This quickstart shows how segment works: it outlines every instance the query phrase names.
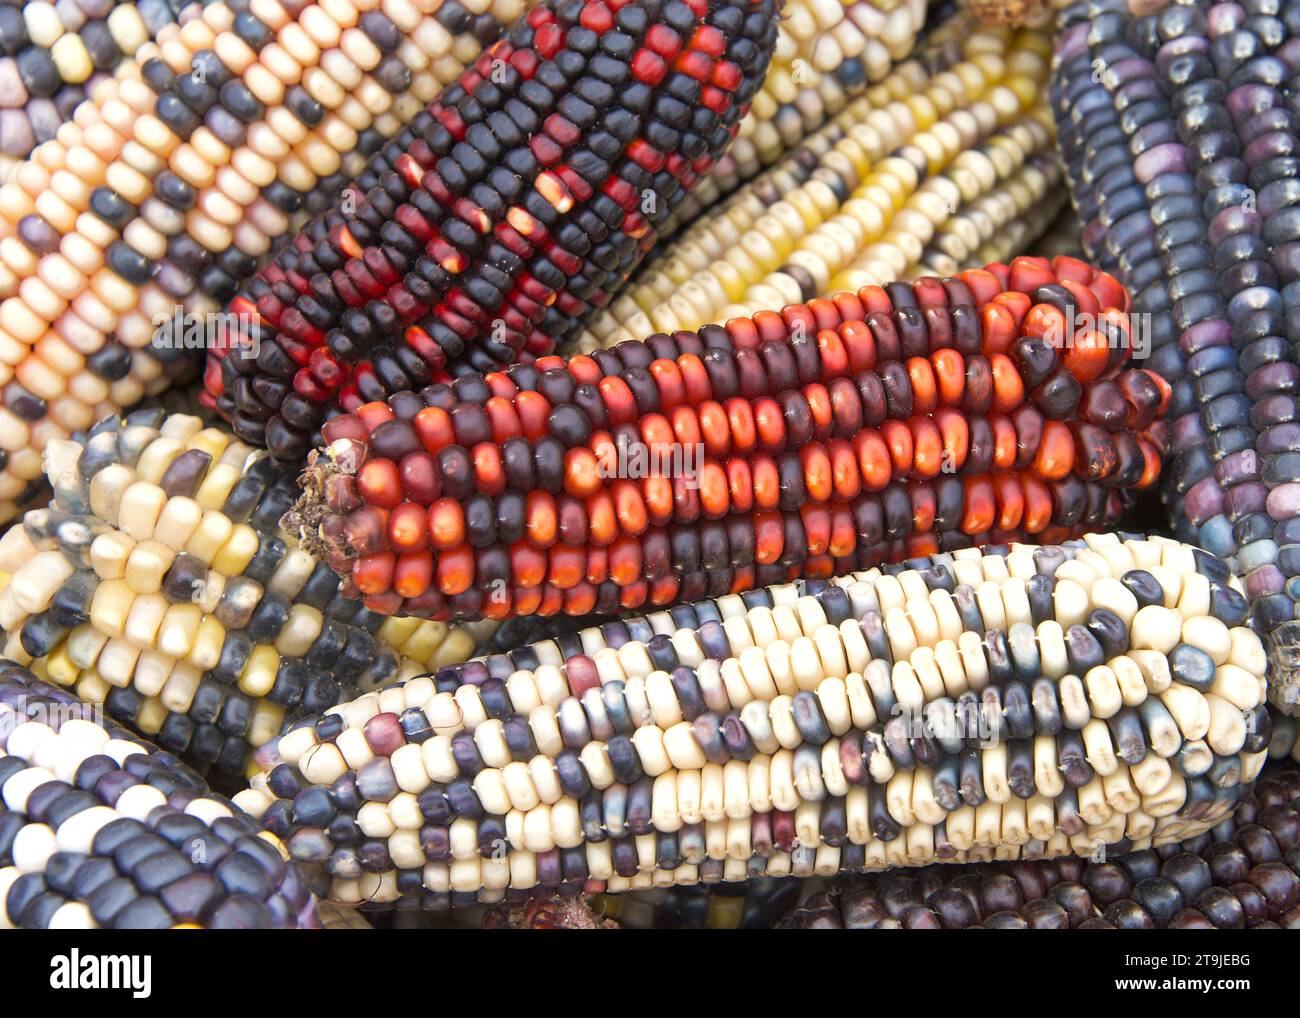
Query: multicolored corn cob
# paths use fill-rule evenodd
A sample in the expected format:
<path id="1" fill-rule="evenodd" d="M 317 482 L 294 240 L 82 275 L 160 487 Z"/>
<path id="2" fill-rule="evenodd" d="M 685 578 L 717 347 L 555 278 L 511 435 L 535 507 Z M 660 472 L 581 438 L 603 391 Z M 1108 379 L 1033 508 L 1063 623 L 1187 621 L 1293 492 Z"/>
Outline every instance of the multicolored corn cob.
<path id="1" fill-rule="evenodd" d="M 1300 195 L 1295 158 L 1300 142 L 1295 95 L 1300 79 L 1300 9 L 1288 4 L 1144 5 L 1134 14 L 1125 3 L 1073 4 L 1064 11 L 1052 91 L 1062 146 L 1088 249 L 1121 277 L 1134 295 L 1134 310 L 1149 321 L 1153 350 L 1149 364 L 1174 388 L 1170 414 L 1170 462 L 1164 485 L 1164 499 L 1178 535 L 1226 558 L 1240 575 L 1252 602 L 1255 624 L 1273 646 L 1273 698 L 1285 711 L 1300 710 L 1300 444 L 1300 358 L 1294 345 L 1300 337 Z"/>
<path id="2" fill-rule="evenodd" d="M 839 115 L 813 150 L 815 167 L 804 150 L 698 222 L 641 273 L 607 311 L 588 316 L 573 349 L 586 350 L 657 332 L 671 332 L 901 278 L 934 238 L 936 229 L 1051 143 L 1042 93 L 1048 74 L 1047 45 L 1041 34 L 972 30 L 967 20 L 958 22 L 967 32 L 944 31 L 922 52 L 932 71 L 911 60 Z"/>
<path id="3" fill-rule="evenodd" d="M 1269 741 L 1262 645 L 1246 624 L 1247 602 L 1221 561 L 1178 542 L 1106 535 L 1064 546 L 969 549 L 828 582 L 753 591 L 580 633 L 576 655 L 549 641 L 374 692 L 294 728 L 258 752 L 264 769 L 241 802 L 284 839 L 293 857 L 329 873 L 331 900 L 439 909 L 567 885 L 598 892 L 783 875 L 825 875 L 903 865 L 1090 854 L 1103 844 L 1143 849 L 1207 831 L 1226 816 L 1263 765 Z"/>
<path id="4" fill-rule="evenodd" d="M 47 0 L 6 0 L 0 7 L 0 155 L 25 159 L 36 145 L 54 138 L 61 124 L 72 119 L 76 107 L 126 59 L 131 58 L 140 47 L 186 15 L 195 16 L 202 5 L 196 0 L 143 0 L 139 3 L 116 0 L 75 0 L 52 3 Z"/>
<path id="5" fill-rule="evenodd" d="M 324 208 L 376 152 L 524 9 L 524 0 L 340 0 L 304 5 L 257 0 L 251 3 L 210 2 L 183 26 L 167 26 L 96 88 L 94 96 L 0 188 L 0 519 L 12 518 L 25 485 L 41 475 L 40 454 L 47 441 L 84 430 L 194 370 L 194 348 L 226 341 L 221 308 L 304 208 Z"/>
<path id="6" fill-rule="evenodd" d="M 4 654 L 105 709 L 108 714 L 200 768 L 241 776 L 250 752 L 276 735 L 286 719 L 322 711 L 369 688 L 468 658 L 476 644 L 470 630 L 440 623 L 381 618 L 339 595 L 339 579 L 278 529 L 279 518 L 298 494 L 293 473 L 278 469 L 260 452 L 192 416 L 140 412 L 122 420 L 108 419 L 81 441 L 53 441 L 45 453 L 55 498 L 52 508 L 32 511 L 0 539 L 0 625 L 7 637 Z"/>
<path id="7" fill-rule="evenodd" d="M 813 897 L 779 924 L 784 929 L 965 929 L 1137 929 L 1170 928 L 1185 929 L 1300 928 L 1300 771 L 1286 770 L 1262 777 L 1254 792 L 1215 830 L 1186 841 L 1102 861 L 1070 858 L 960 868 L 935 867 L 912 874 L 860 878 Z"/>
<path id="8" fill-rule="evenodd" d="M 1029 533 L 1049 542 L 1117 524 L 1131 491 L 1152 485 L 1159 471 L 1164 382 L 1128 362 L 1126 295 L 1113 279 L 1079 262 L 1018 260 L 954 277 L 875 287 L 669 336 L 661 335 L 566 360 L 556 357 L 395 396 L 330 420 L 292 519 L 304 541 L 345 578 L 343 590 L 377 612 L 435 618 L 607 613 L 840 572 Z M 1069 306 L 1086 307 L 1096 326 L 1067 340 Z"/>
<path id="9" fill-rule="evenodd" d="M 229 800 L 208 790 L 201 778 L 171 755 L 140 741 L 65 690 L 44 683 L 18 664 L 0 659 L 0 929 L 142 929 L 207 927 L 220 929 L 319 928 L 320 922 L 309 882 L 297 864 L 287 858 L 281 842 Z"/>
<path id="10" fill-rule="evenodd" d="M 331 406 L 354 407 L 424 382 L 544 355 L 587 307 L 603 305 L 653 244 L 657 226 L 728 144 L 767 67 L 775 36 L 776 0 L 630 2 L 615 9 L 598 0 L 579 5 L 546 3 L 517 24 L 408 127 L 402 139 L 376 155 L 378 183 L 350 210 L 337 210 L 320 217 L 261 272 L 231 307 L 260 348 L 255 358 L 213 350 L 205 379 L 209 395 L 243 438 L 264 444 L 281 461 L 301 462 Z"/>

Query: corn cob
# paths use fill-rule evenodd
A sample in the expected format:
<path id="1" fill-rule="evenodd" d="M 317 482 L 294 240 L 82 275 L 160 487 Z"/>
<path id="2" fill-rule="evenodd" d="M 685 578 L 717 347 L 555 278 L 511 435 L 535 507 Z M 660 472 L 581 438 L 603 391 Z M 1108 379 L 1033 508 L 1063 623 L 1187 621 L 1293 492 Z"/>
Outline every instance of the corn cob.
<path id="1" fill-rule="evenodd" d="M 375 151 L 411 117 L 522 9 L 522 0 L 472 0 L 473 12 L 455 0 L 326 0 L 322 5 L 280 5 L 279 0 L 256 0 L 250 4 L 210 3 L 183 27 L 169 25 L 105 81 L 52 140 L 39 146 L 0 192 L 0 515 L 11 519 L 24 484 L 40 476 L 40 452 L 50 437 L 65 437 L 133 404 L 194 368 L 185 343 L 221 342 L 226 326 L 215 314 L 304 204 L 331 199 L 365 158 L 345 153 Z M 180 308 L 187 316 L 180 327 L 169 326 Z"/>
<path id="2" fill-rule="evenodd" d="M 46 684 L 14 662 L 0 660 L 0 929 L 168 928 L 318 928 L 317 906 L 304 872 L 285 856 L 281 842 L 254 821 L 234 803 L 209 791 L 200 778 L 171 755 L 139 741 L 66 691 Z"/>
<path id="3" fill-rule="evenodd" d="M 1213 831 L 1175 845 L 1131 853 L 1111 862 L 1073 858 L 960 868 L 934 867 L 915 874 L 860 878 L 817 895 L 779 923 L 782 928 L 819 929 L 889 928 L 1084 929 L 1115 928 L 1300 928 L 1300 772 L 1290 770 L 1264 775 L 1252 795 L 1238 806 L 1234 815 Z"/>
<path id="4" fill-rule="evenodd" d="M 0 626 L 9 637 L 3 653 L 90 702 L 104 704 L 109 715 L 199 767 L 239 776 L 251 751 L 276 735 L 285 719 L 320 711 L 363 690 L 467 658 L 476 644 L 468 629 L 411 620 L 383 619 L 338 595 L 338 581 L 328 569 L 278 532 L 278 519 L 297 494 L 294 477 L 219 428 L 203 428 L 198 418 L 149 412 L 105 422 L 82 442 L 53 441 L 46 453 L 56 498 L 52 509 L 32 511 L 0 540 Z"/>
<path id="5" fill-rule="evenodd" d="M 1029 33 L 975 32 L 961 38 L 961 60 L 953 60 L 945 43 L 932 53 L 947 70 L 920 79 L 909 65 L 835 119 L 844 134 L 816 171 L 785 195 L 760 183 L 693 230 L 690 239 L 672 245 L 665 259 L 643 273 L 609 313 L 592 315 L 575 348 L 606 345 L 653 331 L 669 332 L 898 278 L 919 256 L 938 225 L 997 179 L 997 166 L 1010 159 L 1015 167 L 1042 139 L 1028 125 L 1047 118 L 1040 94 L 1047 75 L 1044 40 Z M 898 85 L 905 82 L 912 94 L 899 94 Z"/>
<path id="6" fill-rule="evenodd" d="M 775 31 L 775 0 L 726 0 L 710 9 L 700 0 L 651 5 L 634 0 L 616 13 L 599 0 L 580 5 L 539 6 L 412 123 L 409 143 L 385 147 L 372 170 L 379 179 L 353 212 L 333 212 L 318 219 L 265 268 L 231 306 L 261 349 L 255 358 L 212 351 L 205 380 L 218 409 L 247 440 L 264 442 L 277 459 L 300 462 L 331 404 L 348 408 L 421 382 L 543 354 L 587 306 L 603 304 L 653 243 L 656 227 L 727 145 L 768 64 Z"/>
<path id="7" fill-rule="evenodd" d="M 1134 310 L 1150 321 L 1151 366 L 1172 384 L 1170 465 L 1163 495 L 1177 534 L 1225 557 L 1242 576 L 1257 626 L 1274 647 L 1273 699 L 1287 711 L 1300 708 L 1297 599 L 1300 595 L 1300 487 L 1296 482 L 1296 379 L 1300 377 L 1295 309 L 1300 277 L 1300 192 L 1295 185 L 1296 109 L 1293 93 L 1300 70 L 1300 10 L 1265 5 L 1255 14 L 1227 4 L 1209 10 L 1180 4 L 1134 18 L 1121 3 L 1069 7 L 1059 48 L 1052 97 L 1086 244 L 1114 266 L 1134 294 Z"/>
<path id="8" fill-rule="evenodd" d="M 45 0 L 7 0 L 0 8 L 0 154 L 24 159 L 36 145 L 54 138 L 60 125 L 71 118 L 76 107 L 95 87 L 164 27 L 179 21 L 182 11 L 196 12 L 200 5 L 192 0 L 145 0 L 139 4 L 114 0 L 79 0 L 54 4 Z"/>
<path id="9" fill-rule="evenodd" d="M 779 587 L 632 620 L 610 643 L 600 629 L 579 635 L 585 652 L 564 657 L 556 643 L 544 643 L 390 687 L 303 723 L 261 749 L 248 807 L 286 842 L 290 855 L 330 875 L 329 899 L 443 909 L 564 884 L 611 891 L 762 876 L 830 874 L 933 862 L 1052 857 L 1118 843 L 1143 848 L 1201 833 L 1223 818 L 1263 764 L 1269 738 L 1262 646 L 1245 624 L 1247 603 L 1220 559 L 1166 539 L 1125 539 L 1112 534 L 1065 546 L 970 549 L 804 588 Z"/>
<path id="10" fill-rule="evenodd" d="M 844 571 L 1029 532 L 1049 541 L 1116 524 L 1131 489 L 1150 486 L 1159 470 L 1161 382 L 1139 370 L 1125 370 L 1124 291 L 1082 263 L 1019 261 L 955 278 L 876 287 L 669 337 L 659 336 L 567 362 L 555 357 L 368 405 L 326 423 L 324 452 L 306 472 L 294 519 L 304 541 L 345 578 L 343 591 L 378 612 L 434 618 L 603 613 Z M 1048 338 L 1066 303 L 1079 299 L 1118 329 L 1113 342 L 1082 338 L 1063 354 Z"/>

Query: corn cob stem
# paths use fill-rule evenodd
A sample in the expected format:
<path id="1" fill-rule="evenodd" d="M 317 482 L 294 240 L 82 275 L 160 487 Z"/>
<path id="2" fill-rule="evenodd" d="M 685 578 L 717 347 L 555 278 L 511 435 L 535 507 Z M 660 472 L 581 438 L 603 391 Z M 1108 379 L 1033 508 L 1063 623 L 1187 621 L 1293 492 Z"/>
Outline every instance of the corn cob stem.
<path id="1" fill-rule="evenodd" d="M 283 844 L 229 800 L 210 792 L 199 777 L 171 755 L 139 741 L 63 689 L 48 685 L 17 664 L 0 659 L 0 793 L 6 808 L 0 812 L 0 929 L 169 928 L 319 928 L 316 903 L 304 874 L 284 853 Z"/>
<path id="2" fill-rule="evenodd" d="M 220 428 L 204 428 L 198 418 L 148 412 L 105 423 L 82 442 L 53 442 L 45 454 L 56 497 L 52 509 L 34 511 L 0 540 L 0 625 L 9 637 L 4 653 L 93 703 L 104 703 L 109 714 L 198 766 L 239 775 L 250 752 L 277 734 L 286 717 L 318 712 L 367 688 L 467 658 L 476 643 L 468 630 L 414 620 L 382 619 L 340 596 L 334 574 L 279 532 L 278 519 L 297 494 L 294 477 Z"/>
<path id="3" fill-rule="evenodd" d="M 294 526 L 374 611 L 436 617 L 605 613 L 852 569 L 1025 532 L 1057 539 L 1117 522 L 1128 489 L 1150 485 L 1159 469 L 1161 382 L 1141 370 L 1120 370 L 1126 357 L 1122 290 L 1081 263 L 1018 261 L 1009 267 L 862 291 L 713 326 L 564 361 L 554 358 L 367 405 L 324 426 L 325 451 L 304 474 L 305 493 L 293 513 Z M 1074 293 L 1118 329 L 1116 342 L 1082 338 L 1063 354 L 1041 337 Z M 637 450 L 655 459 L 636 469 Z"/>
<path id="4" fill-rule="evenodd" d="M 1300 772 L 1287 770 L 1264 775 L 1252 794 L 1214 831 L 1182 842 L 1103 861 L 1070 858 L 963 868 L 956 876 L 952 868 L 932 868 L 908 876 L 890 875 L 851 880 L 815 896 L 780 922 L 780 927 L 805 929 L 970 928 L 1001 929 L 1300 928 Z"/>
<path id="5" fill-rule="evenodd" d="M 184 343 L 173 338 L 154 343 L 158 321 L 171 321 L 178 305 L 202 327 L 280 235 L 318 187 L 327 201 L 359 167 L 342 153 L 375 151 L 497 34 L 501 23 L 522 11 L 521 0 L 498 0 L 473 13 L 454 0 L 363 0 L 284 9 L 277 0 L 259 0 L 247 9 L 212 2 L 183 26 L 167 26 L 98 88 L 55 139 L 40 145 L 0 192 L 0 493 L 0 516 L 12 517 L 24 485 L 40 476 L 40 453 L 49 438 L 68 436 L 160 389 L 191 368 Z"/>
<path id="6" fill-rule="evenodd" d="M 258 754 L 264 771 L 243 803 L 286 839 L 291 855 L 329 871 L 332 899 L 441 907 L 564 883 L 606 890 L 955 861 L 1088 854 L 1099 844 L 1157 845 L 1207 830 L 1224 817 L 1263 763 L 1269 739 L 1262 646 L 1245 624 L 1246 601 L 1220 561 L 1177 542 L 1104 536 L 1067 547 L 962 550 L 898 572 L 871 571 L 809 588 L 780 587 L 630 621 L 624 642 L 605 643 L 602 629 L 580 634 L 586 652 L 564 659 L 554 642 L 456 667 L 369 695 L 288 732 Z"/>

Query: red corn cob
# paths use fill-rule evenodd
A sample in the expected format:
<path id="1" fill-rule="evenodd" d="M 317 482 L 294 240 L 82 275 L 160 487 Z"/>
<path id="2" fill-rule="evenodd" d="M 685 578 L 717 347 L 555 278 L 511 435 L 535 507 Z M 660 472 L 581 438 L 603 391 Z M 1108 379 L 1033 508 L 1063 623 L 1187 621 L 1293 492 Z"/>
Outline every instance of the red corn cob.
<path id="1" fill-rule="evenodd" d="M 330 408 L 352 409 L 414 385 L 544 355 L 588 307 L 604 305 L 654 243 L 657 228 L 729 143 L 765 72 L 775 40 L 777 0 L 664 0 L 588 0 L 582 3 L 550 3 L 532 10 L 374 158 L 368 176 L 378 181 L 354 208 L 327 212 L 282 251 L 231 304 L 246 332 L 241 353 L 213 350 L 205 379 L 207 397 L 246 440 L 264 443 L 279 460 L 301 461 Z"/>
<path id="2" fill-rule="evenodd" d="M 326 452 L 313 455 L 293 522 L 371 610 L 433 617 L 608 612 L 740 590 L 805 576 L 820 577 L 962 546 L 1034 536 L 1047 543 L 1115 524 L 1131 490 L 1151 486 L 1159 471 L 1168 387 L 1150 372 L 1129 366 L 1127 296 L 1112 278 L 1071 259 L 1020 259 L 954 278 L 869 288 L 685 333 L 658 336 L 567 360 L 556 357 L 391 397 L 332 419 L 323 430 Z M 1063 349 L 1054 344 L 1071 306 L 1094 316 L 1099 327 Z"/>

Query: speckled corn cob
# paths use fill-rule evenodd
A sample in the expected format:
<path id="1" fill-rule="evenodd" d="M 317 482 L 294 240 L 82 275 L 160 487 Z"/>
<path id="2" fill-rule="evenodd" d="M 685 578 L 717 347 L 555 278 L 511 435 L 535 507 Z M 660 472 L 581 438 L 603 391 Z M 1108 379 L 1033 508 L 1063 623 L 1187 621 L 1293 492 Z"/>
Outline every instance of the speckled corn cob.
<path id="1" fill-rule="evenodd" d="M 49 438 L 64 437 L 159 390 L 193 369 L 192 349 L 158 329 L 181 310 L 217 343 L 226 326 L 211 318 L 305 205 L 332 200 L 369 153 L 376 151 L 524 8 L 518 0 L 338 0 L 285 7 L 276 0 L 253 0 L 248 4 L 210 3 L 183 27 L 169 26 L 100 85 L 53 140 L 39 146 L 0 193 L 0 518 L 13 518 L 24 485 L 41 475 L 40 454 Z"/>
<path id="2" fill-rule="evenodd" d="M 265 445 L 279 460 L 301 462 L 331 407 L 346 409 L 427 382 L 547 354 L 589 306 L 603 306 L 653 244 L 658 226 L 730 142 L 768 64 L 775 35 L 777 0 L 631 1 L 616 11 L 600 0 L 574 4 L 546 0 L 416 118 L 400 140 L 378 153 L 380 182 L 358 199 L 357 208 L 327 213 L 296 238 L 230 305 L 259 351 L 255 357 L 211 350 L 205 380 L 209 396 L 242 437 Z"/>
<path id="3" fill-rule="evenodd" d="M 1300 772 L 1289 770 L 1265 775 L 1232 816 L 1212 831 L 1188 840 L 1103 861 L 1070 858 L 963 868 L 935 867 L 915 874 L 857 878 L 811 899 L 779 924 L 783 928 L 817 929 L 962 928 L 1009 929 L 1300 928 Z"/>
<path id="4" fill-rule="evenodd" d="M 757 184 L 752 198 L 694 230 L 688 246 L 673 245 L 660 270 L 639 277 L 607 314 L 593 314 L 577 344 L 581 348 L 610 343 L 656 331 L 671 332 L 833 293 L 897 279 L 920 255 L 939 224 L 997 180 L 996 165 L 1010 156 L 1017 164 L 1036 143 L 1015 128 L 1046 117 L 1041 94 L 1047 78 L 1046 40 L 1032 33 L 977 31 L 962 35 L 955 62 L 940 47 L 938 57 L 948 69 L 915 83 L 911 94 L 899 95 L 881 85 L 835 120 L 848 134 L 837 143 L 819 170 L 784 195 Z M 1002 151 L 993 161 L 977 148 L 982 142 Z M 906 80 L 916 80 L 909 66 Z"/>
<path id="5" fill-rule="evenodd" d="M 0 153 L 22 159 L 38 144 L 54 138 L 60 125 L 72 118 L 75 109 L 121 62 L 184 15 L 195 16 L 202 5 L 194 0 L 144 0 L 140 4 L 118 0 L 76 0 L 53 3 L 43 0 L 6 0 L 0 7 Z"/>
<path id="6" fill-rule="evenodd" d="M 172 756 L 136 739 L 65 690 L 48 685 L 17 664 L 0 659 L 0 929 L 173 928 L 315 928 L 321 925 L 308 881 L 297 865 L 286 858 L 282 843 L 230 801 L 209 791 L 200 777 Z"/>
<path id="7" fill-rule="evenodd" d="M 378 612 L 434 618 L 606 613 L 848 570 L 1027 533 L 1049 541 L 1116 524 L 1133 489 L 1150 486 L 1159 470 L 1161 380 L 1139 369 L 1126 369 L 1124 291 L 1082 263 L 1018 261 L 950 279 L 875 287 L 668 337 L 664 334 L 566 361 L 556 357 L 391 398 L 334 418 L 324 428 L 325 449 L 302 476 L 305 490 L 290 522 L 345 580 L 344 591 Z M 1063 323 L 1063 310 L 1079 300 L 1117 328 L 1114 343 L 1093 332 L 1064 349 L 1041 337 Z"/>
<path id="8" fill-rule="evenodd" d="M 327 870 L 332 900 L 440 909 L 570 884 L 608 891 L 779 875 L 824 875 L 902 865 L 1059 856 L 1119 843 L 1140 849 L 1201 833 L 1223 819 L 1262 766 L 1269 741 L 1262 646 L 1245 624 L 1247 603 L 1221 561 L 1177 542 L 1110 535 L 1062 546 L 973 549 L 804 587 L 778 587 L 657 613 L 606 640 L 602 629 L 580 634 L 586 652 L 566 657 L 555 643 L 539 644 L 390 687 L 303 723 L 258 753 L 264 771 L 240 801 L 286 840 L 291 856 Z"/>
<path id="9" fill-rule="evenodd" d="M 275 736 L 286 718 L 320 711 L 367 688 L 467 658 L 476 642 L 468 629 L 412 620 L 382 619 L 339 595 L 337 577 L 278 530 L 278 519 L 297 494 L 294 476 L 219 428 L 204 428 L 199 418 L 142 411 L 122 421 L 107 420 L 82 442 L 56 441 L 45 452 L 56 501 L 49 510 L 34 510 L 0 539 L 0 624 L 8 638 L 4 653 L 93 703 L 104 703 L 108 714 L 200 767 L 240 775 L 250 751 Z"/>
<path id="10" fill-rule="evenodd" d="M 1134 310 L 1150 319 L 1151 364 L 1173 387 L 1170 456 L 1163 494 L 1176 534 L 1226 558 L 1240 574 L 1252 604 L 1254 623 L 1272 647 L 1272 697 L 1285 711 L 1300 711 L 1300 436 L 1296 392 L 1299 379 L 1300 195 L 1294 154 L 1300 146 L 1300 8 L 1293 4 L 1144 5 L 1136 13 L 1123 3 L 1071 4 L 1064 12 L 1051 91 L 1064 155 L 1087 246 L 1113 265 L 1134 294 Z"/>

